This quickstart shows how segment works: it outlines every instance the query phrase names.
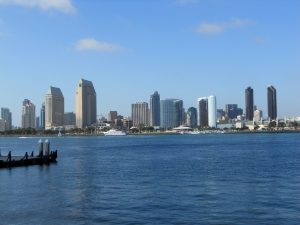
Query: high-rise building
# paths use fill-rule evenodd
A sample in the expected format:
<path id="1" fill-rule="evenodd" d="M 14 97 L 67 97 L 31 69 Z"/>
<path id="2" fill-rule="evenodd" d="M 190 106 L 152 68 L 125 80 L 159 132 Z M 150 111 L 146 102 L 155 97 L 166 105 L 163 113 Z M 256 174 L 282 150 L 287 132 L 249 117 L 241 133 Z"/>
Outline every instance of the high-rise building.
<path id="1" fill-rule="evenodd" d="M 97 110 L 96 97 L 96 93 L 92 82 L 87 80 L 81 79 L 78 85 L 76 93 L 76 126 L 79 128 L 84 128 L 93 124 L 97 122 Z"/>
<path id="2" fill-rule="evenodd" d="M 71 112 L 66 112 L 68 113 L 64 113 L 64 125 L 67 126 L 75 126 L 76 124 L 76 117 L 75 113 Z"/>
<path id="3" fill-rule="evenodd" d="M 7 130 L 11 130 L 12 128 L 12 115 L 9 109 L 7 108 L 1 108 L 1 118 L 5 120 L 5 129 Z"/>
<path id="4" fill-rule="evenodd" d="M 138 126 L 140 125 L 149 126 L 149 112 L 148 103 L 144 102 L 138 102 L 134 104 L 132 104 L 132 116 L 133 126 L 137 127 Z"/>
<path id="5" fill-rule="evenodd" d="M 40 127 L 41 129 L 45 129 L 45 103 L 43 103 L 40 111 Z"/>
<path id="6" fill-rule="evenodd" d="M 61 88 L 51 87 L 50 85 L 50 88 L 47 93 L 45 97 L 45 129 L 51 129 L 57 127 L 63 126 L 64 124 L 64 97 L 60 89 Z"/>
<path id="7" fill-rule="evenodd" d="M 237 104 L 226 104 L 225 107 L 225 113 L 227 118 L 230 119 L 236 119 L 237 117 L 238 116 L 243 114 L 243 110 L 240 108 L 239 109 Z"/>
<path id="8" fill-rule="evenodd" d="M 217 109 L 216 96 L 209 96 L 208 99 L 208 123 L 209 127 L 214 128 L 218 127 L 217 126 Z"/>
<path id="9" fill-rule="evenodd" d="M 26 99 L 23 101 L 22 110 L 22 128 L 35 128 L 35 116 L 36 118 L 35 110 L 35 106 L 30 100 Z"/>
<path id="10" fill-rule="evenodd" d="M 245 104 L 246 116 L 246 120 L 250 120 L 251 121 L 253 120 L 254 110 L 254 104 L 253 89 L 251 87 L 247 87 L 245 91 Z"/>
<path id="11" fill-rule="evenodd" d="M 277 118 L 277 97 L 276 90 L 274 86 L 270 85 L 267 89 L 268 103 L 268 115 L 269 119 L 274 120 L 278 119 Z"/>
<path id="12" fill-rule="evenodd" d="M 257 121 L 261 121 L 261 120 L 263 116 L 262 110 L 258 110 L 258 109 L 254 111 L 254 116 L 253 120 L 257 122 Z"/>
<path id="13" fill-rule="evenodd" d="M 207 127 L 216 128 L 217 126 L 217 114 L 216 101 L 216 97 L 214 96 L 208 96 L 210 97 L 206 97 L 198 98 L 198 125 L 202 127 Z"/>
<path id="14" fill-rule="evenodd" d="M 189 107 L 191 108 L 188 108 L 187 113 L 187 126 L 191 127 L 192 128 L 196 128 L 197 126 L 197 109 L 193 107 Z"/>
<path id="15" fill-rule="evenodd" d="M 36 117 L 35 122 L 35 129 L 38 130 L 40 129 L 40 117 Z"/>
<path id="16" fill-rule="evenodd" d="M 206 97 L 202 97 L 204 98 L 198 98 L 198 125 L 201 127 L 207 127 L 208 125 L 208 98 Z"/>
<path id="17" fill-rule="evenodd" d="M 118 116 L 118 115 L 117 111 L 110 111 L 108 114 L 108 120 L 109 122 L 113 122 L 114 123 Z"/>
<path id="18" fill-rule="evenodd" d="M 0 119 L 0 132 L 2 132 L 6 131 L 6 120 L 2 119 Z"/>
<path id="19" fill-rule="evenodd" d="M 178 99 L 164 99 L 166 100 L 161 100 L 160 105 L 160 124 L 161 128 L 168 129 L 174 128 L 184 124 L 184 114 L 183 101 Z"/>
<path id="20" fill-rule="evenodd" d="M 150 96 L 150 125 L 153 126 L 160 126 L 160 96 L 156 90 L 153 95 Z"/>

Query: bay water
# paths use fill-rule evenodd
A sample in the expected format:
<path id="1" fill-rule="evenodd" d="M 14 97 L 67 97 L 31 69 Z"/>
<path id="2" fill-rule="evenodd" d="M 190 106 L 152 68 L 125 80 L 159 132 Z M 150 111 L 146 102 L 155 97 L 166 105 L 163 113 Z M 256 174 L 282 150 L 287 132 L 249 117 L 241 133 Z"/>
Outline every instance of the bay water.
<path id="1" fill-rule="evenodd" d="M 41 224 L 45 225 L 64 224 L 221 224 L 300 224 L 300 133 L 283 133 L 281 134 L 217 134 L 195 135 L 167 135 L 112 137 L 48 137 L 52 150 L 58 149 L 58 162 L 49 166 L 34 166 L 0 170 L 0 224 Z M 0 146 L 2 155 L 6 155 L 10 149 L 14 155 L 23 155 L 27 152 L 37 151 L 39 137 L 26 138 L 8 137 L 0 137 Z"/>

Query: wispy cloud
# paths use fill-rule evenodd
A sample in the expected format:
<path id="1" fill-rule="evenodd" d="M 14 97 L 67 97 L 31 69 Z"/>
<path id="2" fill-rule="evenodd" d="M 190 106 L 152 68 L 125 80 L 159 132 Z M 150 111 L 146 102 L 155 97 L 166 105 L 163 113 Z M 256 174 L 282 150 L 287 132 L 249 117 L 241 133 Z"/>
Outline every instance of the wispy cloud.
<path id="1" fill-rule="evenodd" d="M 180 5 L 186 5 L 199 3 L 199 0 L 175 0 L 174 3 Z"/>
<path id="2" fill-rule="evenodd" d="M 43 10 L 53 10 L 60 11 L 66 13 L 74 13 L 76 10 L 72 2 L 72 0 L 0 0 L 0 5 L 9 5 L 27 7 L 35 7 L 39 8 Z"/>
<path id="3" fill-rule="evenodd" d="M 97 39 L 91 38 L 83 38 L 85 39 L 80 39 L 76 44 L 75 46 L 76 50 L 81 51 L 89 51 L 106 52 L 116 52 L 124 50 L 124 48 L 117 44 L 100 41 L 95 40 Z"/>
<path id="4" fill-rule="evenodd" d="M 248 19 L 232 19 L 232 20 L 225 22 L 218 23 L 204 22 L 194 29 L 196 33 L 197 32 L 203 34 L 214 34 L 221 33 L 227 30 L 237 28 L 244 27 L 254 22 Z"/>

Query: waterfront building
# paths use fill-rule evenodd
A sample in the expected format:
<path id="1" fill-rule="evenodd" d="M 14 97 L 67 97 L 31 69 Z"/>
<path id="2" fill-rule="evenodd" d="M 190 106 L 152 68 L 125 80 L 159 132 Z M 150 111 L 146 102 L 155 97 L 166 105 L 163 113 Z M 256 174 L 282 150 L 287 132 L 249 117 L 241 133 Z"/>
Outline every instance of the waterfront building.
<path id="1" fill-rule="evenodd" d="M 108 121 L 114 123 L 115 123 L 116 118 L 117 120 L 118 115 L 117 111 L 110 111 L 108 114 Z"/>
<path id="2" fill-rule="evenodd" d="M 276 120 L 277 118 L 277 97 L 276 90 L 274 86 L 270 85 L 267 89 L 268 106 L 268 116 L 270 120 Z"/>
<path id="3" fill-rule="evenodd" d="M 5 132 L 6 130 L 6 120 L 2 119 L 0 119 L 0 132 Z"/>
<path id="4" fill-rule="evenodd" d="M 11 130 L 12 128 L 12 114 L 8 108 L 1 108 L 1 119 L 5 120 L 5 130 Z"/>
<path id="5" fill-rule="evenodd" d="M 206 97 L 198 98 L 198 125 L 201 127 L 207 127 L 216 128 L 217 126 L 217 114 L 216 101 L 216 97 L 214 96 L 208 96 L 210 97 Z"/>
<path id="6" fill-rule="evenodd" d="M 45 103 L 43 103 L 40 111 L 40 127 L 41 129 L 45 129 Z"/>
<path id="7" fill-rule="evenodd" d="M 144 102 L 139 102 L 132 104 L 132 119 L 133 125 L 134 127 L 143 126 L 149 126 L 149 112 L 148 103 Z"/>
<path id="8" fill-rule="evenodd" d="M 60 127 L 64 125 L 64 97 L 60 89 L 61 88 L 51 87 L 50 85 L 50 88 L 47 93 L 45 97 L 45 129 L 52 129 L 56 127 Z"/>
<path id="9" fill-rule="evenodd" d="M 82 79 L 79 82 L 76 93 L 76 126 L 79 128 L 84 128 L 91 125 L 96 123 L 97 121 L 97 110 L 96 97 L 96 93 L 92 82 Z"/>
<path id="10" fill-rule="evenodd" d="M 22 128 L 26 129 L 27 128 L 35 128 L 35 116 L 36 118 L 35 110 L 35 106 L 30 100 L 26 99 L 23 101 L 22 108 L 22 120 L 21 118 L 22 124 Z"/>
<path id="11" fill-rule="evenodd" d="M 218 121 L 222 121 L 225 120 L 225 116 L 226 114 L 224 110 L 222 109 L 217 109 L 217 119 Z"/>
<path id="12" fill-rule="evenodd" d="M 246 116 L 246 120 L 251 120 L 251 121 L 253 120 L 254 110 L 254 104 L 253 89 L 251 87 L 247 87 L 245 91 L 245 106 Z"/>
<path id="13" fill-rule="evenodd" d="M 151 126 L 155 127 L 160 126 L 160 96 L 156 90 L 153 95 L 150 96 L 150 126 Z"/>
<path id="14" fill-rule="evenodd" d="M 192 128 L 196 128 L 197 126 L 197 109 L 194 107 L 190 107 L 189 109 L 188 107 L 187 114 L 187 126 L 191 127 Z"/>
<path id="15" fill-rule="evenodd" d="M 208 127 L 208 98 L 206 97 L 201 97 L 203 98 L 198 98 L 198 126 L 203 127 Z"/>
<path id="16" fill-rule="evenodd" d="M 65 113 L 64 114 L 64 123 L 65 127 L 66 125 L 70 126 L 74 126 L 75 128 L 76 122 L 76 116 L 74 112 L 67 112 Z"/>
<path id="17" fill-rule="evenodd" d="M 35 129 L 38 130 L 40 129 L 40 117 L 36 117 L 35 122 Z"/>
<path id="18" fill-rule="evenodd" d="M 160 105 L 160 127 L 166 129 L 171 129 L 179 126 L 184 124 L 184 114 L 183 101 L 178 99 L 164 99 L 166 100 L 161 100 Z"/>
<path id="19" fill-rule="evenodd" d="M 258 109 L 254 111 L 254 116 L 253 120 L 257 122 L 260 121 L 261 121 L 261 120 L 263 116 L 262 110 L 258 110 Z"/>
<path id="20" fill-rule="evenodd" d="M 239 109 L 237 104 L 226 104 L 225 107 L 225 114 L 228 119 L 236 119 L 238 115 L 242 115 L 243 114 L 243 110 L 240 108 Z"/>
<path id="21" fill-rule="evenodd" d="M 218 127 L 217 126 L 217 107 L 216 96 L 209 96 L 208 99 L 208 123 L 209 127 L 214 128 Z"/>

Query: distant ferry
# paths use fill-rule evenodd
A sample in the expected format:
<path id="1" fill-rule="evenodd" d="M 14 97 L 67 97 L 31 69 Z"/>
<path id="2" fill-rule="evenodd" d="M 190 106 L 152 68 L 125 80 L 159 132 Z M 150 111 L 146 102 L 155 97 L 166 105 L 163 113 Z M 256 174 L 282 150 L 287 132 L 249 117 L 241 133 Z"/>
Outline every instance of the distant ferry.
<path id="1" fill-rule="evenodd" d="M 124 136 L 127 134 L 125 132 L 113 129 L 110 130 L 106 132 L 104 132 L 104 135 L 107 136 Z"/>

